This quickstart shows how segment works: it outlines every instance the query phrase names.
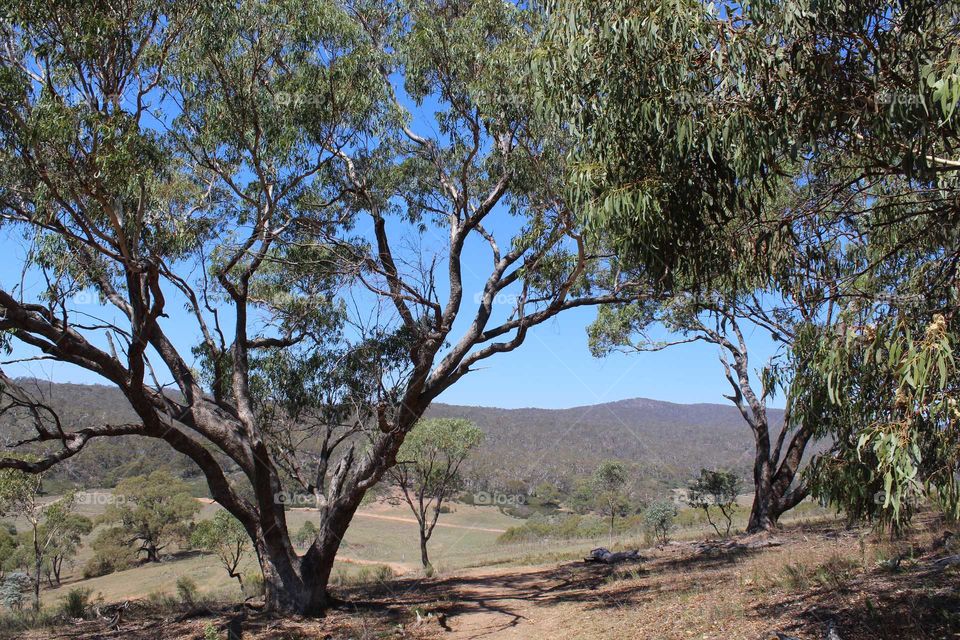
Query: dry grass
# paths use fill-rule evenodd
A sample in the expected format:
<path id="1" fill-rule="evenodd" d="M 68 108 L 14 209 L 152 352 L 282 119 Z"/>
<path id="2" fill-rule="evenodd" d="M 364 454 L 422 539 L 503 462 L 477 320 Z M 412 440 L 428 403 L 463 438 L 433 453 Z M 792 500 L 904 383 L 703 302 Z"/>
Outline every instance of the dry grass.
<path id="1" fill-rule="evenodd" d="M 823 639 L 828 623 L 835 624 L 841 640 L 927 639 L 960 638 L 960 572 L 933 570 L 931 560 L 960 550 L 957 543 L 937 546 L 945 527 L 931 516 L 925 517 L 908 537 L 894 542 L 863 529 L 848 529 L 834 521 L 789 524 L 775 535 L 782 545 L 759 548 L 717 549 L 709 553 L 700 552 L 686 530 L 674 544 L 642 550 L 643 563 L 613 567 L 584 564 L 578 560 L 596 541 L 577 541 L 554 545 L 492 547 L 479 550 L 481 561 L 502 563 L 494 567 L 447 569 L 437 577 L 425 579 L 415 570 L 398 577 L 388 564 L 339 565 L 335 591 L 348 603 L 322 620 L 274 619 L 250 612 L 244 622 L 244 638 L 563 638 L 567 640 L 607 638 L 706 639 L 762 639 L 778 632 L 803 640 Z M 161 590 L 150 601 L 139 600 L 120 632 L 108 632 L 100 621 L 13 634 L 35 640 L 58 638 L 204 638 L 205 631 L 220 633 L 236 610 L 229 597 L 198 617 L 183 619 L 183 605 Z M 616 548 L 636 547 L 638 540 L 627 538 L 611 541 Z M 763 537 L 740 537 L 741 542 L 755 542 Z M 169 565 L 190 566 L 188 558 Z M 126 576 L 145 581 L 143 572 Z"/>

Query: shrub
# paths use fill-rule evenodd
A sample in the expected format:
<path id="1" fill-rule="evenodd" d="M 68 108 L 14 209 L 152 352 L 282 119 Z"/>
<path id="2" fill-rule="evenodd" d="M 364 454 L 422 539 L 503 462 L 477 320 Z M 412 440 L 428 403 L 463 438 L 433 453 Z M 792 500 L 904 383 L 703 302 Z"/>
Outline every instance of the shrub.
<path id="1" fill-rule="evenodd" d="M 83 571 L 85 578 L 95 577 L 130 568 L 137 563 L 137 551 L 129 542 L 127 535 L 122 527 L 112 527 L 99 533 L 90 544 L 94 555 L 86 564 Z"/>
<path id="2" fill-rule="evenodd" d="M 330 581 L 337 586 L 349 586 L 375 584 L 391 580 L 397 576 L 392 569 L 392 568 L 386 565 L 365 565 L 354 573 L 339 571 L 335 572 Z"/>
<path id="3" fill-rule="evenodd" d="M 70 618 L 85 618 L 91 592 L 89 588 L 72 588 L 62 600 L 61 605 L 61 610 L 63 614 Z"/>
<path id="4" fill-rule="evenodd" d="M 12 610 L 17 610 L 21 609 L 26 598 L 25 593 L 31 584 L 30 578 L 24 573 L 20 572 L 12 572 L 5 576 L 2 582 L 0 582 L 0 602 L 6 607 Z"/>
<path id="5" fill-rule="evenodd" d="M 299 547 L 306 547 L 313 543 L 314 540 L 319 533 L 319 528 L 310 520 L 304 521 L 304 523 L 294 536 L 294 544 Z"/>
<path id="6" fill-rule="evenodd" d="M 188 606 L 194 606 L 198 600 L 198 589 L 194 580 L 187 576 L 182 576 L 177 579 L 176 586 L 178 596 L 181 602 Z"/>
<path id="7" fill-rule="evenodd" d="M 597 537 L 604 534 L 606 530 L 604 523 L 594 518 L 577 515 L 569 515 L 547 516 L 536 515 L 520 526 L 510 528 L 497 539 L 499 543 L 531 542 L 552 539 L 564 540 L 569 539 Z"/>
<path id="8" fill-rule="evenodd" d="M 84 579 L 89 579 L 113 573 L 115 569 L 112 562 L 106 558 L 98 555 L 89 559 L 83 566 L 82 573 Z"/>
<path id="9" fill-rule="evenodd" d="M 219 633 L 216 627 L 213 623 L 208 622 L 204 625 L 203 632 L 203 640 L 218 640 L 220 637 Z"/>
<path id="10" fill-rule="evenodd" d="M 669 539 L 669 534 L 674 525 L 674 519 L 677 513 L 676 507 L 671 501 L 664 501 L 655 502 L 648 507 L 644 513 L 644 522 L 647 529 L 655 539 L 662 544 L 666 544 Z"/>

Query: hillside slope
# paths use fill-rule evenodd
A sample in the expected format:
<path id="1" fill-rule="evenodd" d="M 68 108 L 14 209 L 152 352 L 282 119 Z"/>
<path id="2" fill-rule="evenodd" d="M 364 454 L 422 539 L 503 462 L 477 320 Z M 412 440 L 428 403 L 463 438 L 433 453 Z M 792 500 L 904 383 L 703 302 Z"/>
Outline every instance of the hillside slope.
<path id="1" fill-rule="evenodd" d="M 733 405 L 707 404 L 686 405 L 639 398 L 559 410 L 530 408 L 520 409 L 434 404 L 427 413 L 434 417 L 465 417 L 480 426 L 487 436 L 481 450 L 471 459 L 469 473 L 481 484 L 505 488 L 519 481 L 529 485 L 542 481 L 569 482 L 573 477 L 590 474 L 600 459 L 617 458 L 636 465 L 642 480 L 652 488 L 670 487 L 684 482 L 702 466 L 731 468 L 746 476 L 751 466 L 752 434 Z M 164 443 L 130 436 L 119 441 L 97 441 L 57 471 L 57 477 L 92 486 L 108 486 L 127 475 L 145 472 L 163 463 L 188 476 L 198 476 L 190 461 L 170 450 Z M 60 414 L 65 424 L 76 427 L 107 422 L 118 423 L 136 419 L 120 392 L 107 386 L 51 383 L 31 381 L 26 385 L 47 398 Z M 23 426 L 6 424 L 0 427 L 0 438 L 6 445 L 24 435 Z M 782 420 L 782 411 L 770 410 L 772 420 Z"/>

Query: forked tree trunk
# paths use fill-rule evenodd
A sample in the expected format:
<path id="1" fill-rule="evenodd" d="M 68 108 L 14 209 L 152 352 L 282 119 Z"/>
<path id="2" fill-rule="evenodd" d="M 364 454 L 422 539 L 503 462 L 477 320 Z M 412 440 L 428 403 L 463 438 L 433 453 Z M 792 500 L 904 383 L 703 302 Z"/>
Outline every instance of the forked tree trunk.
<path id="1" fill-rule="evenodd" d="M 320 511 L 320 531 L 303 557 L 297 557 L 284 526 L 267 527 L 262 535 L 258 537 L 256 549 L 264 579 L 266 608 L 273 612 L 311 616 L 321 616 L 336 602 L 328 590 L 329 581 L 335 559 L 341 542 L 359 502 L 358 498 L 355 504 L 339 504 Z"/>
<path id="2" fill-rule="evenodd" d="M 423 568 L 427 569 L 431 566 L 428 555 L 427 546 L 428 541 L 424 533 L 421 529 L 420 537 L 420 541 L 421 559 Z"/>
<path id="3" fill-rule="evenodd" d="M 765 456 L 758 455 L 755 467 L 755 494 L 747 527 L 748 534 L 777 528 L 779 519 L 785 512 L 793 508 L 807 496 L 809 490 L 804 486 L 793 486 L 802 453 L 809 436 L 802 433 L 794 438 L 787 456 L 775 471 L 774 466 Z"/>

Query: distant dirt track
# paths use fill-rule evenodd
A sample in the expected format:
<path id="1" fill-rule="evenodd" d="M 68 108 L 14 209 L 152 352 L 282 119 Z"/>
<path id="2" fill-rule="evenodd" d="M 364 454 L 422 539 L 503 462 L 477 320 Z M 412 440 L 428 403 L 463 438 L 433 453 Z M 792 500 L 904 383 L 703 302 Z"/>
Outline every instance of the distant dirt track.
<path id="1" fill-rule="evenodd" d="M 359 511 L 354 515 L 361 517 L 377 519 L 414 524 L 418 524 L 414 518 L 407 518 L 396 516 L 392 516 L 368 513 Z M 459 525 L 441 522 L 437 522 L 436 526 L 441 527 L 457 529 L 481 531 L 495 533 L 505 533 L 505 529 L 492 528 L 464 525 Z"/>

